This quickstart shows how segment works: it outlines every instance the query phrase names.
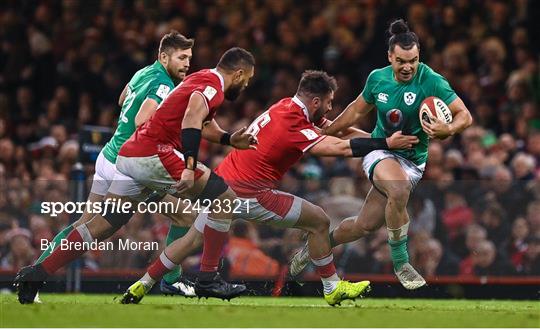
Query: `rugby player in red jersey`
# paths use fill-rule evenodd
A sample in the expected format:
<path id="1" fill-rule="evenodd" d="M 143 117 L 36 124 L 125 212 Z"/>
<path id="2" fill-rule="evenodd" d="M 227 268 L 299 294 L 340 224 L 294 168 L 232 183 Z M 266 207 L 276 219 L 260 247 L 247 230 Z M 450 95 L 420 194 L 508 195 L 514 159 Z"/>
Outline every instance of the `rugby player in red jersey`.
<path id="1" fill-rule="evenodd" d="M 237 148 L 252 148 L 256 140 L 243 129 L 231 135 L 220 128 L 213 118 L 224 99 L 235 100 L 254 74 L 255 59 L 247 50 L 235 47 L 224 53 L 215 69 L 202 70 L 190 75 L 167 96 L 150 119 L 143 124 L 120 149 L 116 164 L 117 172 L 106 196 L 113 204 L 112 210 L 107 210 L 101 215 L 96 215 L 92 220 L 77 227 L 67 236 L 67 246 L 80 248 L 57 249 L 44 261 L 21 269 L 15 279 L 18 289 L 19 302 L 24 303 L 33 302 L 35 296 L 46 278 L 60 268 L 86 252 L 90 243 L 108 238 L 129 220 L 133 213 L 133 203 L 145 201 L 152 191 L 168 193 L 182 199 L 220 201 L 231 201 L 237 197 L 223 180 L 197 161 L 200 139 L 204 138 L 212 142 L 232 145 Z M 199 294 L 229 298 L 236 296 L 246 290 L 244 285 L 233 285 L 221 280 L 216 272 L 224 234 L 209 227 L 204 232 L 204 249 L 199 280 L 195 286 Z M 228 230 L 231 220 L 231 214 L 222 209 L 212 208 L 207 223 L 216 223 Z M 163 253 L 158 262 L 153 264 L 155 271 L 170 270 L 173 263 Z"/>
<path id="2" fill-rule="evenodd" d="M 332 109 L 332 101 L 337 85 L 335 79 L 320 71 L 306 71 L 302 76 L 296 95 L 291 98 L 282 99 L 273 105 L 250 125 L 248 132 L 258 138 L 257 150 L 232 150 L 215 170 L 235 192 L 239 199 L 247 202 L 237 204 L 237 213 L 232 217 L 283 227 L 299 228 L 308 232 L 309 254 L 323 283 L 325 300 L 331 305 L 339 304 L 343 299 L 353 299 L 365 293 L 369 286 L 369 282 L 350 283 L 339 279 L 336 273 L 328 235 L 329 225 L 329 218 L 321 208 L 301 198 L 275 189 L 284 174 L 308 152 L 318 156 L 329 156 L 360 157 L 373 150 L 381 149 L 401 149 L 410 148 L 419 141 L 414 136 L 404 136 L 397 132 L 389 138 L 374 139 L 366 138 L 369 134 L 349 127 L 342 133 L 342 137 L 363 136 L 347 140 L 320 134 L 320 129 L 329 125 L 331 121 L 325 119 L 324 115 Z M 200 246 L 201 233 L 206 233 L 209 228 L 226 234 L 229 228 L 210 221 L 207 214 L 201 213 L 186 236 L 172 243 L 163 252 L 173 264 L 178 264 L 196 248 Z M 122 303 L 138 303 L 151 287 L 166 271 L 157 272 L 152 264 L 146 274 L 129 288 L 122 299 Z M 212 246 L 221 252 L 221 246 L 216 244 Z"/>

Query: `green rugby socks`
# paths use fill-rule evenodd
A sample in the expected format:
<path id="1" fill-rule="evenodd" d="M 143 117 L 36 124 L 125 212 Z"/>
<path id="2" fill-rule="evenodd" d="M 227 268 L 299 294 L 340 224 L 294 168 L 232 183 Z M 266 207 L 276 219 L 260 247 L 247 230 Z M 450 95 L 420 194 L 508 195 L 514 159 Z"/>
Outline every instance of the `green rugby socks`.
<path id="1" fill-rule="evenodd" d="M 166 238 L 166 246 L 168 246 L 177 239 L 183 237 L 188 231 L 190 227 L 181 227 L 171 224 Z M 175 283 L 180 278 L 181 272 L 181 266 L 176 266 L 169 272 L 162 277 L 166 283 L 171 284 Z"/>
<path id="2" fill-rule="evenodd" d="M 54 250 L 55 249 L 60 246 L 61 242 L 61 240 L 66 238 L 68 235 L 73 229 L 73 227 L 71 223 L 70 225 L 65 228 L 57 234 L 49 245 L 42 253 L 35 263 L 36 264 L 43 262 Z"/>
<path id="3" fill-rule="evenodd" d="M 391 251 L 391 257 L 393 262 L 394 270 L 399 270 L 404 264 L 409 262 L 409 257 L 407 249 L 407 244 L 408 238 L 409 237 L 405 236 L 396 241 L 389 238 L 388 243 L 390 245 Z"/>

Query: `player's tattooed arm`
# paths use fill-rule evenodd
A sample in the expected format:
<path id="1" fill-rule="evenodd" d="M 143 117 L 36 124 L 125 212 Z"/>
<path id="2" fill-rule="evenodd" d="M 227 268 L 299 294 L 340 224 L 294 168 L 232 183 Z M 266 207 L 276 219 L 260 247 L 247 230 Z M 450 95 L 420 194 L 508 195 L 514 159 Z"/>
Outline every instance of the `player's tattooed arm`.
<path id="1" fill-rule="evenodd" d="M 136 127 L 138 127 L 146 122 L 152 115 L 155 112 L 159 105 L 157 101 L 151 98 L 146 98 L 141 105 L 141 106 L 135 117 L 135 123 Z"/>
<path id="2" fill-rule="evenodd" d="M 119 97 L 118 104 L 121 108 L 122 107 L 126 97 L 128 89 L 128 85 L 126 83 L 126 85 L 121 93 Z"/>
<path id="3" fill-rule="evenodd" d="M 323 130 L 323 134 L 330 135 L 334 136 L 345 129 L 350 127 L 360 121 L 361 118 L 372 110 L 374 106 L 372 104 L 368 104 L 360 94 L 354 101 L 349 104 L 346 108 L 336 119 L 333 123 Z"/>
<path id="4" fill-rule="evenodd" d="M 415 136 L 402 135 L 402 131 L 398 131 L 387 138 L 355 138 L 348 140 L 340 139 L 332 136 L 328 136 L 310 149 L 309 152 L 317 156 L 332 156 L 355 157 L 362 157 L 375 150 L 400 149 L 408 149 L 413 147 L 420 140 Z"/>

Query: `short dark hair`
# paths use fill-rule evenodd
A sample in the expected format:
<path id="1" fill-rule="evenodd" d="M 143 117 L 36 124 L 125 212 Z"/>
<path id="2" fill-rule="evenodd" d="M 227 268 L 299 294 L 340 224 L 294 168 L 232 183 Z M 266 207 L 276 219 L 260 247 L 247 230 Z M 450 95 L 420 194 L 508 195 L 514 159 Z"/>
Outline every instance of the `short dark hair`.
<path id="1" fill-rule="evenodd" d="M 217 65 L 217 67 L 226 71 L 236 71 L 236 70 L 249 68 L 255 66 L 255 60 L 252 54 L 248 51 L 242 48 L 238 47 L 233 47 L 226 51 L 221 57 Z"/>
<path id="2" fill-rule="evenodd" d="M 392 22 L 388 30 L 391 36 L 388 41 L 389 51 L 393 52 L 396 45 L 399 45 L 402 49 L 408 50 L 412 48 L 416 45 L 420 50 L 420 45 L 418 37 L 414 32 L 410 31 L 408 25 L 403 19 L 399 19 Z"/>
<path id="3" fill-rule="evenodd" d="M 171 32 L 163 36 L 160 42 L 159 49 L 159 53 L 165 52 L 168 53 L 179 49 L 184 50 L 192 48 L 194 44 L 194 39 L 189 39 L 184 36 L 177 31 L 173 30 Z"/>
<path id="4" fill-rule="evenodd" d="M 311 96 L 315 97 L 316 96 L 322 97 L 333 91 L 335 92 L 338 88 L 336 80 L 334 77 L 330 76 L 324 71 L 308 70 L 303 72 L 297 91 L 298 95 Z"/>

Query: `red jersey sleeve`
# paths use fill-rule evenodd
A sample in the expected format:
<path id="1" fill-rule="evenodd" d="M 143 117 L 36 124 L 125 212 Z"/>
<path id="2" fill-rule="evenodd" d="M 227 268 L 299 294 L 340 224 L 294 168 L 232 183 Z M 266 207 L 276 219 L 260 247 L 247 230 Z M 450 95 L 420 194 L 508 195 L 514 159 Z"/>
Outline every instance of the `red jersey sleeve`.
<path id="1" fill-rule="evenodd" d="M 206 79 L 200 82 L 197 87 L 193 91 L 193 93 L 198 93 L 202 95 L 206 102 L 208 109 L 211 115 L 215 108 L 219 107 L 223 101 L 224 97 L 224 94 L 221 88 L 220 82 L 215 79 Z"/>
<path id="2" fill-rule="evenodd" d="M 300 125 L 295 125 L 291 127 L 289 134 L 289 141 L 292 145 L 303 153 L 307 151 L 316 144 L 325 138 L 325 136 L 321 135 L 319 130 L 310 123 L 304 120 Z"/>

